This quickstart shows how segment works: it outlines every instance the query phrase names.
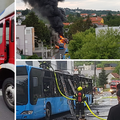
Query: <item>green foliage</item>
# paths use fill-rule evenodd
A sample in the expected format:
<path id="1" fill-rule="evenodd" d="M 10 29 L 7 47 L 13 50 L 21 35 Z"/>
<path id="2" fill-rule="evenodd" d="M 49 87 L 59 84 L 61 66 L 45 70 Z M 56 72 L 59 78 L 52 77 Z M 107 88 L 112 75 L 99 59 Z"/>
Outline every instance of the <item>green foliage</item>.
<path id="1" fill-rule="evenodd" d="M 28 27 L 34 27 L 35 31 L 35 36 L 37 36 L 37 40 L 43 40 L 41 41 L 45 40 L 46 42 L 46 44 L 50 44 L 50 31 L 49 30 L 42 21 L 40 21 L 38 17 L 37 18 L 37 14 L 36 16 L 35 14 L 32 10 L 26 17 L 26 18 L 22 23 L 22 25 L 26 25 Z"/>
<path id="2" fill-rule="evenodd" d="M 25 59 L 42 59 L 42 57 L 38 57 L 35 53 L 34 55 L 30 56 L 29 56 Z"/>
<path id="3" fill-rule="evenodd" d="M 95 33 L 93 28 L 89 28 L 91 29 L 84 31 L 86 32 L 79 32 L 73 35 L 73 40 L 71 40 L 69 45 L 68 47 L 71 59 L 119 59 L 120 57 L 120 31 L 119 33 L 116 29 L 115 32 L 113 29 L 101 30 L 98 36 L 95 36 Z"/>
<path id="4" fill-rule="evenodd" d="M 26 15 L 29 14 L 30 10 L 31 9 L 26 8 L 28 9 L 22 11 L 22 15 Z"/>
<path id="5" fill-rule="evenodd" d="M 74 22 L 78 20 L 79 18 L 80 20 L 80 14 L 76 13 L 78 14 L 69 14 L 68 18 L 67 16 L 67 21 L 65 22 Z"/>
<path id="6" fill-rule="evenodd" d="M 79 19 L 71 25 L 69 27 L 69 32 L 67 33 L 68 39 L 72 40 L 71 39 L 73 38 L 72 35 L 78 32 L 82 32 L 81 31 L 83 32 L 93 26 L 91 20 L 90 21 L 89 16 L 86 21 L 82 21 L 84 20 L 81 18 Z"/>
<path id="7" fill-rule="evenodd" d="M 104 87 L 105 84 L 107 84 L 107 73 L 106 75 L 105 71 L 103 67 L 102 70 L 100 74 L 99 73 L 99 77 L 98 81 L 99 87 Z"/>
<path id="8" fill-rule="evenodd" d="M 120 16 L 114 16 L 110 13 L 105 17 L 104 18 L 105 24 L 109 26 L 119 26 L 120 24 Z"/>

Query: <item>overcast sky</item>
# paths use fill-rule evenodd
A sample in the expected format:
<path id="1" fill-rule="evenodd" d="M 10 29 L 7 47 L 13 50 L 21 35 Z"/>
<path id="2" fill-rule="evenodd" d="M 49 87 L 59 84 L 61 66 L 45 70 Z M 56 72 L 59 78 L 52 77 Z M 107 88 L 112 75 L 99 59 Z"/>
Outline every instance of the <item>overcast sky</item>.
<path id="1" fill-rule="evenodd" d="M 66 0 L 63 2 L 59 2 L 58 6 L 64 8 L 69 8 L 73 9 L 78 7 L 78 8 L 82 9 L 86 9 L 101 10 L 110 10 L 117 11 L 119 10 L 120 12 L 120 0 Z M 23 1 L 22 3 L 22 0 L 16 0 L 16 9 L 24 9 L 28 8 L 28 5 L 25 5 Z"/>

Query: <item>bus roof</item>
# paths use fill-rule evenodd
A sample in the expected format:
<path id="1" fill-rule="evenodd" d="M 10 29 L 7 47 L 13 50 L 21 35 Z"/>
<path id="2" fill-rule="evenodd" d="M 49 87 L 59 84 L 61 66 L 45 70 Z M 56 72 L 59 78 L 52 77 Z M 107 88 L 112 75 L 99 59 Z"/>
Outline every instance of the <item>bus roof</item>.
<path id="1" fill-rule="evenodd" d="M 0 13 L 0 20 L 1 20 L 14 12 L 14 7 L 15 9 L 14 4 L 13 2 L 12 4 L 8 6 L 5 10 Z"/>

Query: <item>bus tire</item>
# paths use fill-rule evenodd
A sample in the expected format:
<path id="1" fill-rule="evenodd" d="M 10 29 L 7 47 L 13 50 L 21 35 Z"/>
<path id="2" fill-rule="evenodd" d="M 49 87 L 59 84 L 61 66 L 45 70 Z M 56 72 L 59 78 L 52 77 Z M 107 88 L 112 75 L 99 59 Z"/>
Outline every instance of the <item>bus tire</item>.
<path id="1" fill-rule="evenodd" d="M 47 104 L 46 107 L 46 115 L 45 120 L 50 120 L 51 114 L 51 108 L 49 104 Z"/>
<path id="2" fill-rule="evenodd" d="M 5 79 L 5 80 L 2 86 L 2 92 L 4 101 L 7 106 L 10 110 L 14 111 L 14 82 L 13 78 L 9 78 Z"/>

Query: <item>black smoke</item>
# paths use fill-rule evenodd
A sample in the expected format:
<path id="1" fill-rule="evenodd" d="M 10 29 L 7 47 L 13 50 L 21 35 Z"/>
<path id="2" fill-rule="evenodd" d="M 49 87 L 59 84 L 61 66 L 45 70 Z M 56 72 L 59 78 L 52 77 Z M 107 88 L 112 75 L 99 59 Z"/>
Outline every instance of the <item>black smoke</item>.
<path id="1" fill-rule="evenodd" d="M 63 21 L 65 21 L 65 14 L 63 10 L 63 9 L 58 8 L 58 2 L 61 2 L 65 0 L 22 0 L 26 3 L 29 3 L 30 5 L 31 6 L 36 10 L 41 13 L 42 16 L 48 19 L 53 29 L 61 35 L 63 35 Z"/>

